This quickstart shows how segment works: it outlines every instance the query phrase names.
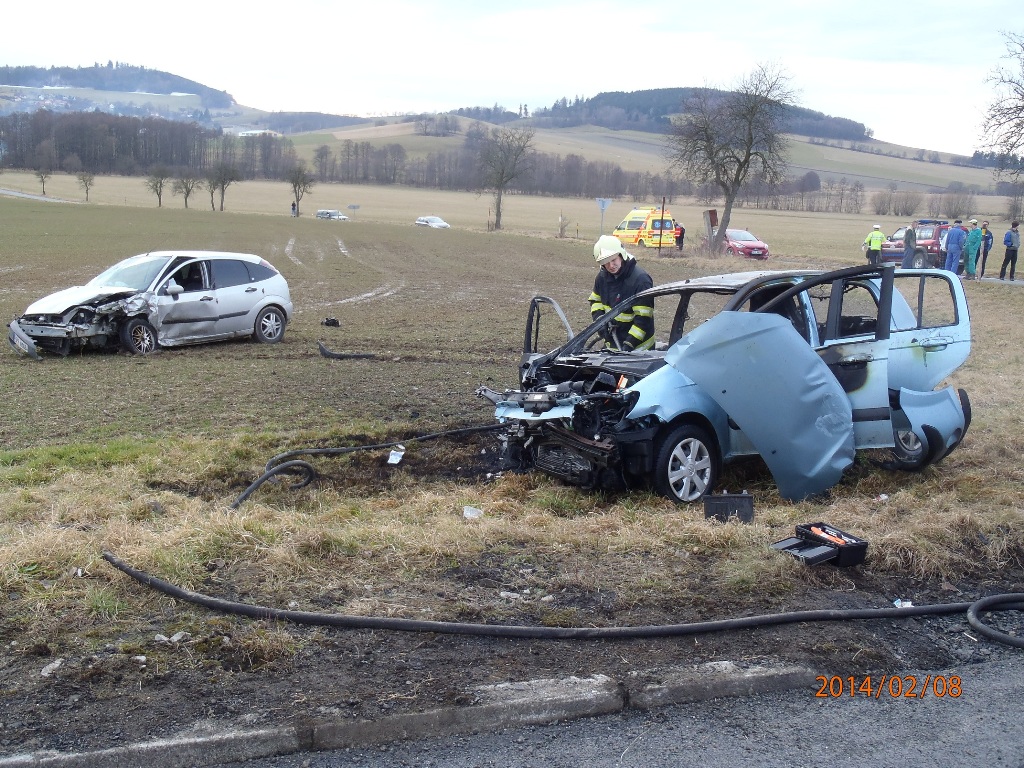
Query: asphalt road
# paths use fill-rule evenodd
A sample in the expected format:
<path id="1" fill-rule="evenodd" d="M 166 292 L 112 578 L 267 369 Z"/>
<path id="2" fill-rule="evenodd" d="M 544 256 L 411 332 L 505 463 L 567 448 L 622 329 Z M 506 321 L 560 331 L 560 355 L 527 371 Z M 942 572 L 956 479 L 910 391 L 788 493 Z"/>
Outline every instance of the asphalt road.
<path id="1" fill-rule="evenodd" d="M 740 698 L 721 699 L 642 712 L 630 710 L 622 714 L 547 726 L 505 730 L 469 736 L 398 743 L 366 749 L 300 754 L 244 763 L 245 768 L 343 768 L 347 766 L 443 766 L 453 768 L 569 766 L 665 768 L 699 764 L 703 768 L 746 766 L 851 766 L 878 765 L 931 768 L 937 765 L 980 765 L 1024 768 L 1024 652 L 997 661 L 967 666 L 942 673 L 940 683 L 932 673 L 926 697 L 893 696 L 902 686 L 905 695 L 910 683 L 905 674 L 875 698 L 879 678 L 872 678 L 872 696 L 861 690 L 850 696 L 848 680 L 832 680 L 832 693 L 816 697 L 818 687 Z M 920 693 L 927 673 L 919 675 L 915 692 Z"/>

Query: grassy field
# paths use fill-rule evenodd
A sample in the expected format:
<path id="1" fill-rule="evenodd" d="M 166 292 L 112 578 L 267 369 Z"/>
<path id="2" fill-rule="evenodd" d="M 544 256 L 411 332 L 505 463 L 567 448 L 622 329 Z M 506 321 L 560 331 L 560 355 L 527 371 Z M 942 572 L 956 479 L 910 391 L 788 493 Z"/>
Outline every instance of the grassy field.
<path id="1" fill-rule="evenodd" d="M 962 446 L 939 465 L 913 475 L 884 471 L 863 456 L 828 497 L 792 504 L 781 500 L 763 463 L 751 461 L 728 469 L 721 486 L 754 493 L 757 514 L 751 525 L 709 523 L 698 506 L 678 507 L 650 494 L 592 495 L 536 475 L 491 477 L 495 444 L 487 435 L 456 441 L 413 442 L 415 435 L 493 422 L 493 410 L 473 393 L 481 383 L 495 389 L 514 386 L 527 301 L 538 292 L 557 298 L 580 328 L 594 272 L 590 243 L 600 227 L 594 202 L 509 198 L 504 232 L 486 232 L 486 198 L 386 189 L 318 187 L 306 208 L 362 203 L 352 222 L 288 217 L 286 186 L 245 182 L 229 189 L 226 212 L 154 206 L 139 180 L 100 179 L 89 206 L 0 197 L 0 316 L 9 320 L 40 295 L 83 281 L 119 258 L 157 248 L 205 248 L 256 252 L 278 266 L 290 282 L 297 313 L 280 345 L 235 342 L 166 350 L 147 358 L 90 353 L 42 362 L 0 354 L 0 592 L 8 597 L 0 621 L 0 642 L 59 656 L 113 644 L 129 653 L 151 629 L 154 610 L 168 617 L 160 626 L 209 636 L 224 620 L 182 608 L 174 612 L 99 560 L 104 548 L 172 582 L 196 589 L 209 582 L 211 567 L 240 599 L 345 613 L 555 624 L 639 624 L 791 605 L 858 583 L 882 603 L 928 585 L 971 593 L 1018 576 L 1024 547 L 1024 513 L 1020 499 L 1024 431 L 1019 386 L 1024 374 L 1019 328 L 1024 291 L 1012 284 L 969 283 L 974 345 L 971 357 L 951 381 L 971 394 L 974 422 Z M 857 263 L 870 218 L 741 211 L 736 221 L 768 239 L 775 255 L 770 267 L 829 267 Z M 804 568 L 766 546 L 808 520 L 826 520 L 871 541 L 867 565 L 850 573 Z M 279 451 L 368 444 L 404 439 L 409 449 L 401 466 L 388 466 L 381 451 L 319 461 L 321 480 L 299 491 L 267 484 L 235 512 L 229 506 Z M 750 268 L 739 259 L 639 254 L 656 282 Z M 238 622 L 232 637 L 246 648 L 250 665 L 292 654 L 302 641 L 287 631 Z M 373 352 L 377 359 L 329 361 L 317 353 L 319 339 L 334 351 Z M 455 225 L 452 230 L 425 230 L 410 223 L 424 213 L 440 213 Z M 560 210 L 580 221 L 580 239 L 554 237 Z M 494 590 L 459 579 L 471 569 L 498 573 Z M 531 600 L 513 606 L 498 594 L 510 585 L 530 590 Z M 79 199 L 68 179 L 53 177 L 47 194 Z M 30 189 L 31 177 L 7 173 L 0 186 Z M 685 220 L 696 220 L 697 205 L 673 206 Z M 463 505 L 484 509 L 483 519 L 466 521 Z M 320 325 L 328 315 L 341 321 L 338 329 Z"/>

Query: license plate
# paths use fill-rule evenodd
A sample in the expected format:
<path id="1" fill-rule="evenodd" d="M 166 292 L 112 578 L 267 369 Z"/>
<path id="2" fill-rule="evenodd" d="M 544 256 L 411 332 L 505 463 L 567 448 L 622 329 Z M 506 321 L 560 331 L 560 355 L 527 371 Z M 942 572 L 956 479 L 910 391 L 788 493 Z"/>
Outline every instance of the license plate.
<path id="1" fill-rule="evenodd" d="M 25 341 L 19 337 L 14 336 L 14 341 L 16 346 L 26 353 L 29 353 L 29 348 Z"/>
<path id="2" fill-rule="evenodd" d="M 752 255 L 760 255 L 762 254 L 762 250 L 758 249 L 752 249 L 751 252 Z"/>

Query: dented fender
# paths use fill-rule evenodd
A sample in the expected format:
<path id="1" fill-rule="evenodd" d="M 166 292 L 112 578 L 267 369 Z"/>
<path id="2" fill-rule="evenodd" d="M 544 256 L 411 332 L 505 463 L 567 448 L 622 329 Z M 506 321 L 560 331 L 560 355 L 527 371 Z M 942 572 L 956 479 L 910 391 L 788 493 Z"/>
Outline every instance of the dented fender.
<path id="1" fill-rule="evenodd" d="M 963 438 L 969 426 L 971 410 L 966 391 L 947 387 L 936 391 L 922 392 L 900 389 L 900 406 L 907 418 L 914 433 L 927 449 L 923 466 L 938 462 L 956 448 Z"/>

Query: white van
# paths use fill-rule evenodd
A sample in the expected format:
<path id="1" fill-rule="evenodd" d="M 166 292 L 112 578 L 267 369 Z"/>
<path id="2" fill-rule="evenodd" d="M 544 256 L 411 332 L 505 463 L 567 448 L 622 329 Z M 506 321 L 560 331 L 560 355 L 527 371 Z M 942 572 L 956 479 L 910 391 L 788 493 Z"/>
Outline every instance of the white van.
<path id="1" fill-rule="evenodd" d="M 315 217 L 319 219 L 326 219 L 344 221 L 349 219 L 349 217 L 341 213 L 340 210 L 332 209 L 321 209 L 316 212 Z"/>

